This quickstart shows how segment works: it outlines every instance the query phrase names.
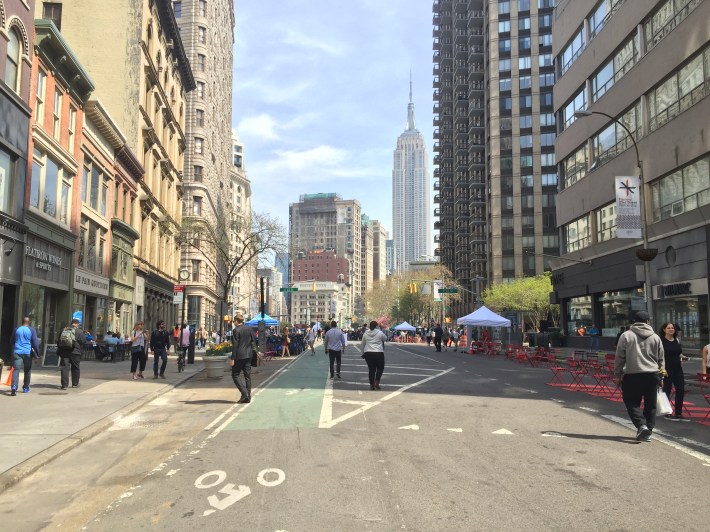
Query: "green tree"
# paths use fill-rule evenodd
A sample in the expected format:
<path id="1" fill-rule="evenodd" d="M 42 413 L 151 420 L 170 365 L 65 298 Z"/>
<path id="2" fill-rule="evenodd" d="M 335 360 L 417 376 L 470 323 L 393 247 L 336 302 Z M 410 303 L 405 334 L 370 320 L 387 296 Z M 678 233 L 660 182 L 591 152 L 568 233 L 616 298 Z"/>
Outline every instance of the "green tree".
<path id="1" fill-rule="evenodd" d="M 489 308 L 497 312 L 510 311 L 523 313 L 534 329 L 539 329 L 541 321 L 550 318 L 556 326 L 559 321 L 559 305 L 554 305 L 550 303 L 549 297 L 552 289 L 550 272 L 533 277 L 518 278 L 511 282 L 495 284 L 485 290 L 482 295 L 483 302 Z"/>

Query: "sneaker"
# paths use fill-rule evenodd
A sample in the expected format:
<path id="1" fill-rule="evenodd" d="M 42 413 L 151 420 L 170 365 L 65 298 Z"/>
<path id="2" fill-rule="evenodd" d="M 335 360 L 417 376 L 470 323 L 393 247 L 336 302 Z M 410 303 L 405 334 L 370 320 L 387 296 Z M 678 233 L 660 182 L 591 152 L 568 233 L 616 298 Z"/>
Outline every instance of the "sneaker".
<path id="1" fill-rule="evenodd" d="M 60 388 L 61 390 L 65 390 L 68 388 L 65 386 L 61 386 Z"/>
<path id="2" fill-rule="evenodd" d="M 74 384 L 73 383 L 72 388 L 78 388 L 81 386 L 78 384 Z"/>
<path id="3" fill-rule="evenodd" d="M 334 376 L 332 375 L 331 374 L 330 379 L 334 379 Z"/>
<path id="4" fill-rule="evenodd" d="M 11 394 L 9 395 L 13 396 L 16 396 L 16 390 L 11 390 Z"/>
<path id="5" fill-rule="evenodd" d="M 645 425 L 642 425 L 637 431 L 636 440 L 640 442 L 651 442 L 651 435 L 652 431 Z"/>
<path id="6" fill-rule="evenodd" d="M 673 414 L 667 414 L 663 417 L 666 419 L 670 421 L 679 421 L 680 419 L 680 417 Z"/>
<path id="7" fill-rule="evenodd" d="M 340 373 L 336 373 L 337 378 L 339 378 L 340 380 L 341 376 Z"/>
<path id="8" fill-rule="evenodd" d="M 154 374 L 153 379 L 158 379 L 158 375 L 156 374 Z"/>
<path id="9" fill-rule="evenodd" d="M 23 388 L 22 392 L 25 393 L 30 393 L 30 388 L 28 387 L 23 387 Z"/>
<path id="10" fill-rule="evenodd" d="M 162 379 L 166 379 L 165 375 L 164 374 L 160 374 L 160 378 Z"/>

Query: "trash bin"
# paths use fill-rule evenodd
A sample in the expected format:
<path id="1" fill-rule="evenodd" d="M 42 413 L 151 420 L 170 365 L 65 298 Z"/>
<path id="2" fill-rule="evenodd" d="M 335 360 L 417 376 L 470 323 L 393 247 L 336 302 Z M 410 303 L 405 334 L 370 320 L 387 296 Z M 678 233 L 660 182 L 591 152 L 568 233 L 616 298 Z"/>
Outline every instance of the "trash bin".
<path id="1" fill-rule="evenodd" d="M 536 345 L 535 341 L 536 339 L 536 333 L 533 331 L 531 331 L 527 333 L 528 343 L 529 347 L 535 347 Z"/>

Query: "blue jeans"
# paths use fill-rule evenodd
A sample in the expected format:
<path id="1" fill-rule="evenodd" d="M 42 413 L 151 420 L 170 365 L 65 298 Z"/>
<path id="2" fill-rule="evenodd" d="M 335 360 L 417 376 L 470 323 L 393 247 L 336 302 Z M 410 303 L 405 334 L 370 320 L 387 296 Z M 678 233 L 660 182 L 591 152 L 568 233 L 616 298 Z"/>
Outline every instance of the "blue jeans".
<path id="1" fill-rule="evenodd" d="M 153 350 L 154 358 L 154 362 L 153 367 L 154 371 L 154 375 L 163 375 L 165 371 L 167 364 L 168 356 L 166 348 L 157 348 Z M 163 360 L 160 369 L 160 373 L 158 370 L 159 360 Z"/>
<path id="2" fill-rule="evenodd" d="M 589 349 L 590 351 L 594 351 L 599 349 L 599 336 L 590 336 L 590 345 Z"/>
<path id="3" fill-rule="evenodd" d="M 23 388 L 29 388 L 31 379 L 32 358 L 30 354 L 25 355 L 13 354 L 13 365 L 14 369 L 12 379 L 12 383 L 11 390 L 18 390 L 19 378 L 19 373 L 20 369 L 24 369 L 24 375 Z"/>

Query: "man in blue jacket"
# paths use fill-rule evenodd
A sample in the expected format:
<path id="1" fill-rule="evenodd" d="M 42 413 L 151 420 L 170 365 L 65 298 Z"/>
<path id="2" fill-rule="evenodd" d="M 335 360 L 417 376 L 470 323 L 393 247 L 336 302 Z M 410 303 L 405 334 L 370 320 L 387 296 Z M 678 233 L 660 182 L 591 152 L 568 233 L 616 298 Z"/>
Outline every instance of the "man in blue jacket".
<path id="1" fill-rule="evenodd" d="M 13 347 L 13 365 L 14 369 L 12 379 L 11 392 L 11 396 L 16 396 L 19 380 L 19 370 L 24 369 L 23 393 L 29 393 L 30 389 L 31 371 L 33 358 L 39 357 L 39 343 L 36 330 L 29 325 L 31 321 L 29 317 L 24 317 L 22 325 L 17 328 L 13 333 L 11 337 L 11 344 Z"/>

